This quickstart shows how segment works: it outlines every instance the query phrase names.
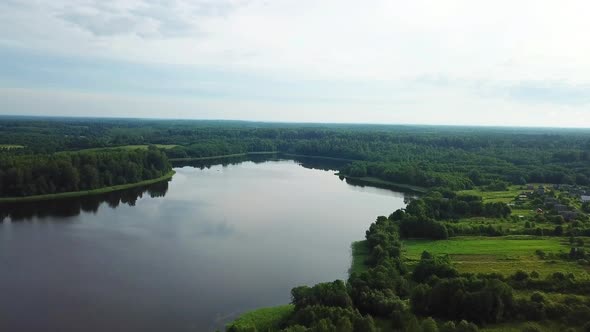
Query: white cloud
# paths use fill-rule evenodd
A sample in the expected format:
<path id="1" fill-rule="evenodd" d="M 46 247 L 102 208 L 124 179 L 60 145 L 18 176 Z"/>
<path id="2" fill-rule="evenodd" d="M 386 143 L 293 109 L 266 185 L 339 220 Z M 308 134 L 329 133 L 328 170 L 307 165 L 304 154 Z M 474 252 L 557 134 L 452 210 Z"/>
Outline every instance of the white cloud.
<path id="1" fill-rule="evenodd" d="M 0 46 L 80 57 L 94 57 L 148 64 L 184 65 L 188 68 L 212 68 L 239 73 L 252 73 L 289 82 L 339 81 L 362 85 L 367 83 L 393 87 L 391 93 L 383 89 L 355 97 L 383 109 L 373 108 L 374 119 L 392 119 L 384 109 L 401 109 L 409 103 L 425 114 L 447 112 L 457 119 L 464 118 L 466 113 L 502 109 L 517 112 L 529 108 L 535 114 L 541 114 L 554 121 L 548 109 L 580 113 L 590 102 L 585 92 L 590 85 L 590 22 L 587 18 L 590 7 L 588 1 L 481 1 L 459 0 L 440 1 L 344 0 L 170 0 L 122 0 L 118 1 L 80 0 L 24 1 L 0 2 Z M 344 101 L 329 106 L 361 113 L 361 102 L 347 105 Z M 333 95 L 342 91 L 323 88 L 315 94 Z M 425 103 L 422 99 L 434 99 L 438 102 Z M 312 102 L 302 97 L 301 103 Z"/>
<path id="2" fill-rule="evenodd" d="M 165 63 L 199 64 L 287 72 L 308 77 L 354 77 L 395 79 L 435 73 L 453 77 L 517 80 L 522 79 L 562 79 L 587 80 L 590 74 L 590 20 L 586 20 L 590 5 L 587 1 L 500 1 L 488 2 L 461 0 L 439 1 L 404 1 L 374 0 L 370 1 L 326 0 L 229 1 L 225 0 L 175 1 L 139 0 L 115 1 L 24 1 L 28 6 L 4 5 L 0 33 L 5 42 L 19 43 L 24 46 L 68 53 L 84 53 L 128 60 Z"/>

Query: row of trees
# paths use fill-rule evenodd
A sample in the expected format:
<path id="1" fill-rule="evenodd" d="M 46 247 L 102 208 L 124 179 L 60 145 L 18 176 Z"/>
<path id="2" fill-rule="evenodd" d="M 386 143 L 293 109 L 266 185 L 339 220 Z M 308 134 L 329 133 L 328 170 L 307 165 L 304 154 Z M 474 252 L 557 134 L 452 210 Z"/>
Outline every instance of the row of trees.
<path id="1" fill-rule="evenodd" d="M 473 217 L 507 218 L 512 213 L 510 208 L 506 203 L 498 202 L 484 203 L 480 196 L 472 195 L 451 195 L 447 192 L 443 193 L 436 191 L 431 191 L 422 198 L 411 201 L 406 208 L 406 212 L 414 216 L 423 218 L 424 217 L 433 218 L 439 220 L 444 220 Z"/>
<path id="2" fill-rule="evenodd" d="M 95 189 L 109 186 L 140 182 L 139 181 L 161 177 L 170 171 L 171 167 L 166 156 L 163 152 L 152 146 L 146 150 L 139 149 L 131 150 L 107 150 L 65 153 L 16 155 L 10 154 L 0 155 L 0 197 L 13 197 L 39 195 Z"/>

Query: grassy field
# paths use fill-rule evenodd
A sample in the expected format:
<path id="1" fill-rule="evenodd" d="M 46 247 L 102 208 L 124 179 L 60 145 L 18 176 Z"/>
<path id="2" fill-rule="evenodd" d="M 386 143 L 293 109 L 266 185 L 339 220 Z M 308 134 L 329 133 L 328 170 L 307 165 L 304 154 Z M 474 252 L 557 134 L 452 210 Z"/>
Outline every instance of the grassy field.
<path id="1" fill-rule="evenodd" d="M 524 193 L 528 191 L 521 188 L 524 186 L 513 185 L 508 187 L 508 191 L 484 191 L 480 189 L 476 189 L 459 191 L 458 194 L 476 195 L 482 197 L 484 202 L 501 202 L 508 203 L 514 201 L 515 197 L 524 191 Z"/>
<path id="2" fill-rule="evenodd" d="M 254 330 L 254 328 L 258 331 L 274 331 L 279 329 L 280 323 L 287 319 L 294 311 L 294 305 L 282 305 L 284 306 L 279 306 L 267 308 L 263 308 L 248 312 L 243 314 L 231 323 L 227 325 L 227 328 L 234 327 L 244 330 L 249 329 Z"/>
<path id="3" fill-rule="evenodd" d="M 89 196 L 101 194 L 133 188 L 152 184 L 170 179 L 176 172 L 172 171 L 161 177 L 155 179 L 147 180 L 135 183 L 101 188 L 93 190 L 85 191 L 69 192 L 54 194 L 19 197 L 0 198 L 0 203 L 32 202 L 43 201 L 55 199 Z"/>
<path id="4" fill-rule="evenodd" d="M 21 149 L 25 147 L 21 145 L 7 144 L 0 144 L 0 150 L 3 149 L 7 150 L 14 149 Z"/>
<path id="5" fill-rule="evenodd" d="M 369 250 L 366 239 L 361 241 L 353 242 L 351 246 L 352 252 L 352 259 L 351 266 L 349 270 L 349 274 L 355 273 L 361 273 L 367 270 L 368 266 L 365 263 L 369 253 Z"/>
<path id="6" fill-rule="evenodd" d="M 514 221 L 507 219 L 492 218 L 480 217 L 473 217 L 469 218 L 462 218 L 455 222 L 450 223 L 453 225 L 460 226 L 485 226 L 492 225 L 498 227 L 502 227 L 503 230 L 511 229 L 512 230 L 519 230 L 524 228 L 524 221 Z"/>
<path id="7" fill-rule="evenodd" d="M 537 271 L 542 277 L 557 271 L 568 273 L 570 272 L 582 277 L 588 277 L 587 270 L 582 266 L 576 263 L 557 259 L 553 260 L 548 259 L 542 260 L 535 255 L 535 250 L 541 250 L 548 254 L 552 253 L 569 252 L 569 245 L 565 239 L 557 238 L 546 238 L 522 236 L 492 238 L 488 237 L 459 237 L 446 240 L 435 241 L 423 240 L 404 240 L 404 255 L 410 260 L 418 260 L 422 252 L 426 251 L 436 255 L 449 254 L 454 265 L 460 272 L 487 273 L 496 272 L 508 275 L 518 270 L 523 270 L 528 272 Z"/>
<path id="8" fill-rule="evenodd" d="M 87 151 L 92 152 L 108 150 L 112 150 L 119 149 L 128 150 L 141 149 L 145 150 L 147 149 L 149 145 L 127 145 L 125 146 L 110 147 L 98 148 L 84 149 L 79 151 Z M 162 149 L 171 149 L 179 145 L 170 145 L 156 144 L 152 144 L 155 146 Z"/>

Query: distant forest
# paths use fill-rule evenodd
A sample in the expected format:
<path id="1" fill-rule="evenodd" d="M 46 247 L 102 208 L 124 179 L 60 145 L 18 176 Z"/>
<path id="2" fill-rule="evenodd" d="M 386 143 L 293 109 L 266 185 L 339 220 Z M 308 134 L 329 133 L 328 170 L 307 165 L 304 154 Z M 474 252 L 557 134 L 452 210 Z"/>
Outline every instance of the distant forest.
<path id="1" fill-rule="evenodd" d="M 230 121 L 118 120 L 37 118 L 2 118 L 0 122 L 0 145 L 19 145 L 25 148 L 2 149 L 2 156 L 40 156 L 62 151 L 77 151 L 83 149 L 152 144 L 175 145 L 165 151 L 168 158 L 197 158 L 251 152 L 274 151 L 292 154 L 350 159 L 350 164 L 341 170 L 342 174 L 355 177 L 372 177 L 393 182 L 431 188 L 436 187 L 458 190 L 480 186 L 501 187 L 507 184 L 544 183 L 590 185 L 590 131 L 578 129 L 487 128 L 457 127 L 358 125 L 283 124 Z M 134 179 L 117 173 L 113 183 Z M 8 169 L 5 162 L 0 169 L 5 173 Z M 101 184 L 111 183 L 107 175 Z M 146 166 L 144 162 L 138 163 L 143 170 Z M 81 188 L 87 188 L 88 184 L 80 183 Z M 162 172 L 166 168 L 154 168 Z"/>

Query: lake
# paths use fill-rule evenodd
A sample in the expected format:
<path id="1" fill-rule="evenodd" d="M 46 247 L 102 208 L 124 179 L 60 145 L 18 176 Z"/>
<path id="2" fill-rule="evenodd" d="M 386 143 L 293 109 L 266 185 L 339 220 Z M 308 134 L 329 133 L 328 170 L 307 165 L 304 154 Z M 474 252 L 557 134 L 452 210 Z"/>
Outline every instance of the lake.
<path id="1" fill-rule="evenodd" d="M 0 331 L 205 331 L 219 328 L 242 312 L 259 307 L 289 303 L 291 287 L 346 278 L 351 259 L 350 245 L 352 241 L 363 239 L 365 231 L 378 215 L 387 215 L 404 205 L 404 194 L 383 189 L 353 186 L 335 176 L 334 166 L 288 160 L 261 161 L 241 161 L 224 165 L 204 165 L 174 168 L 177 173 L 170 182 L 100 196 L 21 205 L 6 205 L 1 207 L 3 221 L 0 225 Z"/>

